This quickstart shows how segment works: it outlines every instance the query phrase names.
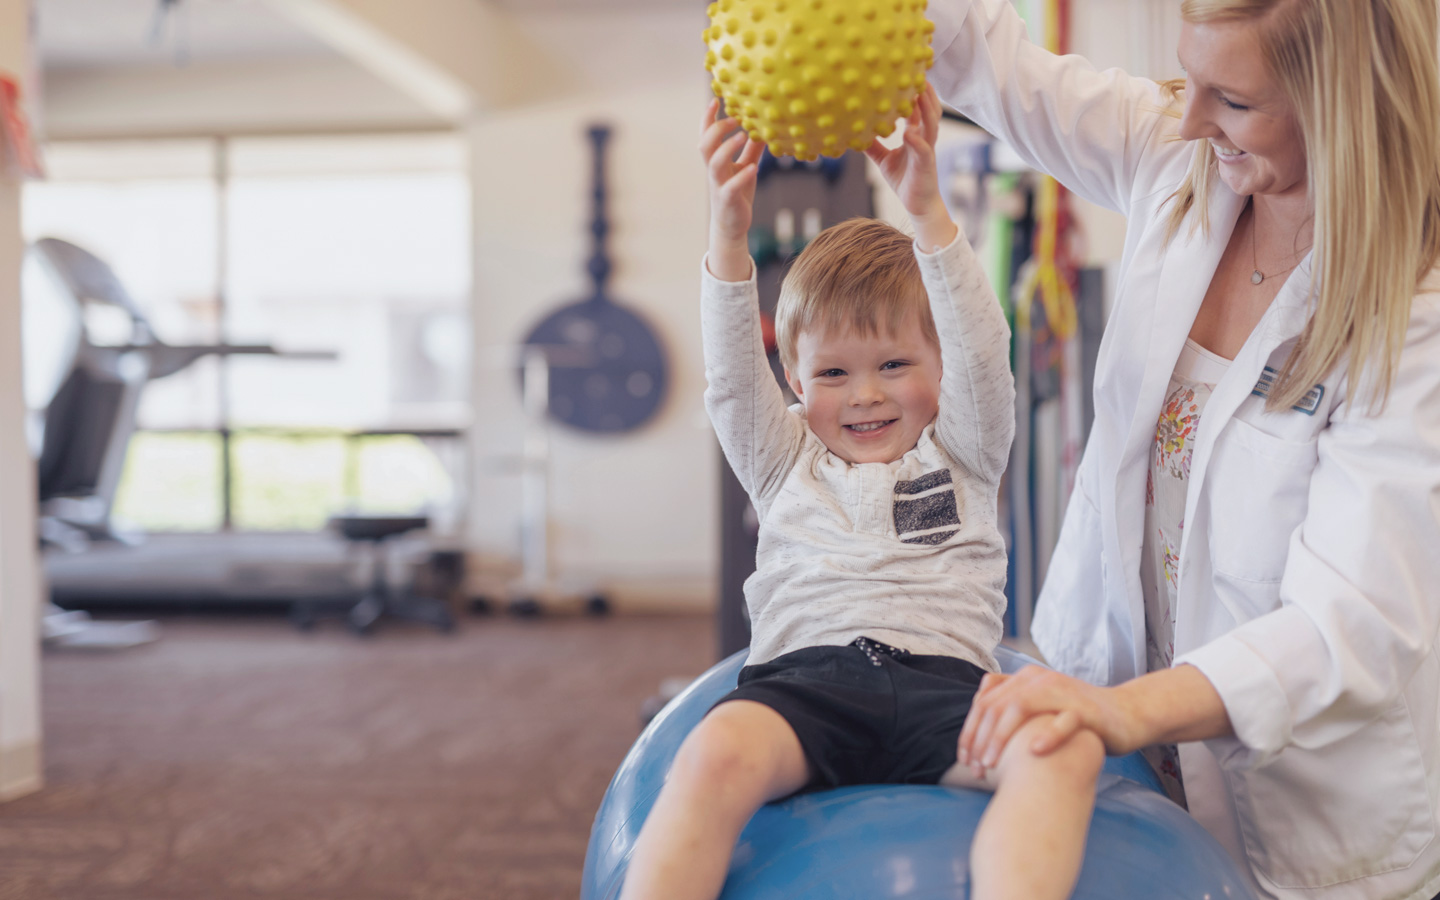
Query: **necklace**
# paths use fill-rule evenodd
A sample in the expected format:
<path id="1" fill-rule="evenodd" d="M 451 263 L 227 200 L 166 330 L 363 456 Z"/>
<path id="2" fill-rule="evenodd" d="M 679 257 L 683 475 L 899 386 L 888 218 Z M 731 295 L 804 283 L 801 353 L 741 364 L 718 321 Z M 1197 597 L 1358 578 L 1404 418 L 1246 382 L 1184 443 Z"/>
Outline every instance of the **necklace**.
<path id="1" fill-rule="evenodd" d="M 1268 277 L 1273 277 L 1285 274 L 1295 268 L 1299 263 L 1300 259 L 1285 269 L 1267 275 L 1258 268 L 1257 255 L 1257 234 L 1258 230 L 1256 213 L 1252 199 L 1251 203 L 1252 223 L 1252 274 L 1250 278 L 1252 284 L 1258 286 Z"/>

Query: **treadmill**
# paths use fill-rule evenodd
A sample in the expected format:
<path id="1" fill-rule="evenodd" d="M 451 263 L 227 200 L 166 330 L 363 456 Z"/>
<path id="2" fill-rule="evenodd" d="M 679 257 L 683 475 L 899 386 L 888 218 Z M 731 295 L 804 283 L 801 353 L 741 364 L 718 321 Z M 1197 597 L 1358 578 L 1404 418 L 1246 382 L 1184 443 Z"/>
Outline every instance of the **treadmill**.
<path id="1" fill-rule="evenodd" d="M 151 381 L 177 373 L 204 356 L 267 355 L 297 359 L 334 360 L 334 352 L 282 352 L 266 344 L 166 344 L 157 334 L 108 264 L 81 247 L 56 238 L 43 238 L 31 245 L 32 260 L 46 283 L 32 283 L 26 303 L 49 308 L 36 315 L 67 333 L 45 388 L 57 384 L 47 398 L 28 398 L 44 412 L 32 425 L 31 444 L 38 453 L 39 531 L 53 610 L 46 620 L 46 633 L 54 643 L 106 643 L 95 629 L 112 623 L 89 622 L 91 636 L 85 637 L 86 613 L 63 610 L 94 610 L 106 607 L 165 607 L 354 604 L 370 581 L 353 543 L 332 532 L 281 533 L 233 532 L 147 535 L 121 532 L 113 522 L 112 511 L 142 392 Z M 87 309 L 93 305 L 118 310 L 129 323 L 129 338 L 119 343 L 96 342 L 87 326 Z"/>

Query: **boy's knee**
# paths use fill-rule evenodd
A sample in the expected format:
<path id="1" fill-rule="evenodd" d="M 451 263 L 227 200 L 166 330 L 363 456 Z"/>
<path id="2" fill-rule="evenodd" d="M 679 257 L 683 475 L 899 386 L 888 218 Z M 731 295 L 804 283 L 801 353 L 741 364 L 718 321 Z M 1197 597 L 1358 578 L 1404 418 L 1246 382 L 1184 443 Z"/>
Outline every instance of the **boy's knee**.
<path id="1" fill-rule="evenodd" d="M 745 779 L 767 777 L 769 768 L 765 743 L 757 733 L 753 723 L 743 710 L 727 709 L 733 704 L 724 704 L 709 713 L 683 743 L 672 766 L 671 777 L 677 776 L 717 787 Z"/>
<path id="2" fill-rule="evenodd" d="M 1042 756 L 1035 754 L 1031 749 L 1032 741 L 1042 733 L 1053 717 L 1044 716 L 1033 719 L 1015 733 L 1007 750 L 1007 756 L 1013 755 L 1008 768 L 1027 768 L 1042 766 L 1071 783 L 1087 784 L 1095 781 L 1103 766 L 1106 754 L 1103 743 L 1093 731 L 1082 729 L 1071 735 L 1065 743 Z"/>
<path id="3" fill-rule="evenodd" d="M 1092 783 L 1098 776 L 1104 764 L 1106 753 L 1104 745 L 1098 735 L 1087 729 L 1081 729 L 1072 735 L 1061 747 L 1052 752 L 1062 755 L 1066 767 L 1080 780 Z"/>

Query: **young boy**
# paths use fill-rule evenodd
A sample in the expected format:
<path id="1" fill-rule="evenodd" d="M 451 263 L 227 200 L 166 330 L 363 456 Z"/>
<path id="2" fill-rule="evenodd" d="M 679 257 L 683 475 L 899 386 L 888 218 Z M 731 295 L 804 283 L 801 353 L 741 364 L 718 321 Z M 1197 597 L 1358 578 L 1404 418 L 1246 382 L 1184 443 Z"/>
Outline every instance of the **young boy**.
<path id="1" fill-rule="evenodd" d="M 753 266 L 746 247 L 760 148 L 708 107 L 700 147 L 709 172 L 712 221 L 701 296 L 709 411 L 727 458 L 760 513 L 757 573 L 745 584 L 754 640 L 737 689 L 716 705 L 683 744 L 636 844 L 622 900 L 713 900 L 720 892 L 737 835 L 760 805 L 802 790 L 860 783 L 978 783 L 995 791 L 971 849 L 972 897 L 1063 900 L 1078 875 L 1103 749 L 1096 735 L 1084 730 L 1044 757 L 1028 748 L 1046 716 L 1022 726 L 992 770 L 979 779 L 956 761 L 961 727 L 1001 635 L 1006 557 L 996 522 L 996 493 L 1014 432 L 1008 328 L 984 274 L 940 199 L 933 148 L 940 116 L 939 101 L 927 84 L 898 148 L 869 150 L 913 220 L 915 243 L 881 222 L 858 219 L 827 229 L 801 254 L 783 284 L 775 328 L 786 378 L 801 404 L 788 411 L 762 350 Z"/>

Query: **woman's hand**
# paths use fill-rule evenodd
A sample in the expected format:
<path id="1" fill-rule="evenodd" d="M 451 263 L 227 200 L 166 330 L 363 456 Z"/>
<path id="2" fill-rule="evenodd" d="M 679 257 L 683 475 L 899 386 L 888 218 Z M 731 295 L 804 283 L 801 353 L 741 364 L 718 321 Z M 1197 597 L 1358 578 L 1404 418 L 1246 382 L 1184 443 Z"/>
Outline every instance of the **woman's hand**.
<path id="1" fill-rule="evenodd" d="M 1235 734 L 1222 699 L 1209 680 L 1195 666 L 1184 664 L 1136 678 L 1114 687 L 1097 687 L 1040 666 L 1028 666 L 1013 675 L 986 674 L 961 732 L 958 760 L 979 774 L 994 766 L 1011 737 L 1023 723 L 1040 714 L 1056 714 L 1048 728 L 1032 741 L 1031 751 L 1042 756 L 1056 749 L 1083 727 L 1097 733 L 1110 755 L 1122 755 L 1154 744 L 1203 740 Z"/>
<path id="2" fill-rule="evenodd" d="M 699 149 L 707 170 L 711 214 L 709 267 L 713 275 L 725 281 L 743 281 L 749 277 L 748 231 L 752 223 L 754 198 L 758 176 L 758 164 L 764 148 L 763 144 L 748 137 L 733 118 L 717 119 L 720 100 L 712 98 L 703 115 Z"/>
<path id="3" fill-rule="evenodd" d="M 893 149 L 887 149 L 877 138 L 866 151 L 915 223 L 917 239 L 923 251 L 933 251 L 948 244 L 954 237 L 956 230 L 940 195 L 935 151 L 942 111 L 940 102 L 932 85 L 927 82 L 906 122 L 902 143 Z"/>
<path id="4" fill-rule="evenodd" d="M 1115 755 L 1131 752 L 1141 746 L 1138 723 L 1115 689 L 1096 687 L 1040 666 L 1028 666 L 1013 675 L 987 674 L 983 680 L 961 733 L 959 759 L 978 775 L 997 764 L 1006 745 L 1022 724 L 1040 714 L 1055 714 L 1047 729 L 1034 739 L 1030 749 L 1037 755 L 1044 755 L 1063 745 L 1074 733 L 1083 728 L 1093 731 L 1100 737 L 1108 754 Z"/>

